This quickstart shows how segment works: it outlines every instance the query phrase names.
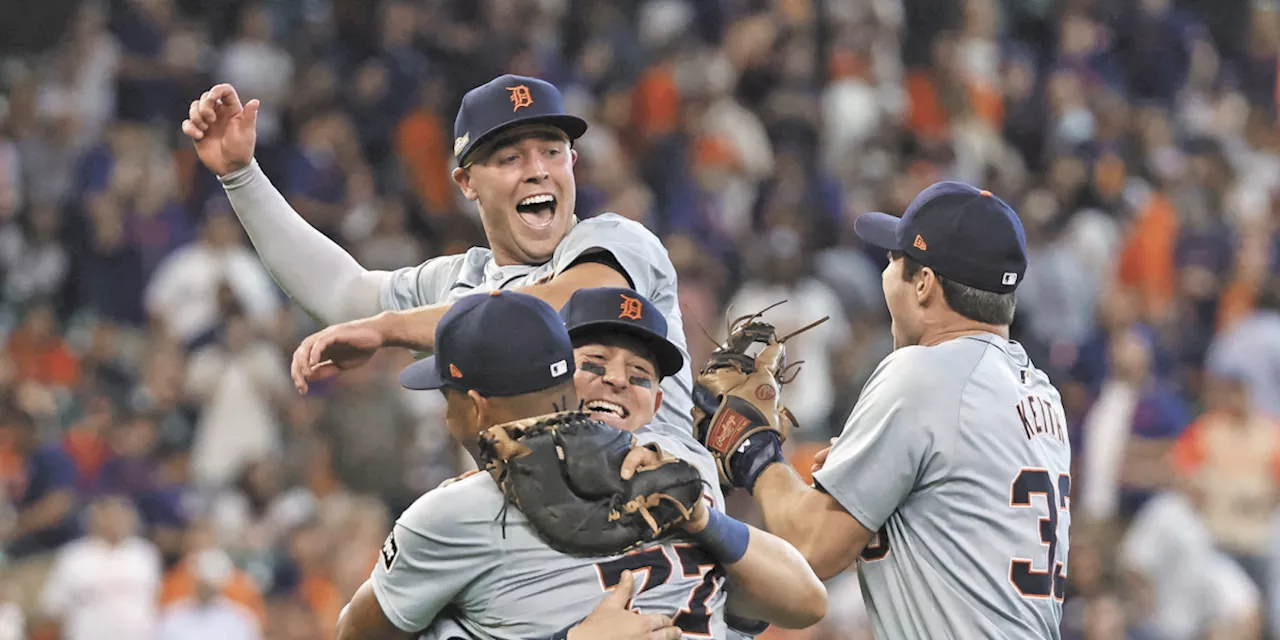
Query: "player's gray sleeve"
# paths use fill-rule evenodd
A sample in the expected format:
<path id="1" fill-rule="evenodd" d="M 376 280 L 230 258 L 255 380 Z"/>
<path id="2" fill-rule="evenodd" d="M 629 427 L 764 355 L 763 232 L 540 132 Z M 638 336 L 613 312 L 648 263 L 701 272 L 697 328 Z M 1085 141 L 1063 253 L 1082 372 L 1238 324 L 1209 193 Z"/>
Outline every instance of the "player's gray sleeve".
<path id="1" fill-rule="evenodd" d="M 553 259 L 556 276 L 571 266 L 581 257 L 598 252 L 608 252 L 621 265 L 634 290 L 651 299 L 655 297 L 659 288 L 670 282 L 674 276 L 675 271 L 665 248 L 654 234 L 639 223 L 614 213 L 605 213 L 577 224 L 557 248 Z"/>
<path id="2" fill-rule="evenodd" d="M 823 468 L 814 474 L 814 481 L 867 529 L 877 532 L 913 489 L 929 463 L 935 449 L 933 425 L 929 424 L 932 413 L 945 414 L 948 405 L 953 419 L 958 411 L 958 400 L 946 397 L 946 389 L 929 388 L 931 394 L 941 393 L 943 397 L 927 397 L 919 391 L 928 381 L 928 368 L 921 361 L 925 355 L 924 347 L 908 347 L 891 353 L 870 377 L 843 430 L 833 447 Z"/>
<path id="3" fill-rule="evenodd" d="M 380 297 L 381 307 L 386 310 L 401 311 L 438 303 L 444 299 L 450 287 L 454 285 L 466 258 L 466 253 L 437 257 L 415 266 L 401 268 L 391 272 L 382 283 Z"/>
<path id="4" fill-rule="evenodd" d="M 272 184 L 255 160 L 247 166 L 219 178 L 235 211 L 259 257 L 278 285 L 298 304 L 323 323 L 332 324 L 372 316 L 382 310 L 379 299 L 383 281 L 389 277 L 388 271 L 367 271 L 348 253 L 303 219 Z"/>
<path id="5" fill-rule="evenodd" d="M 429 627 L 435 618 L 463 589 L 500 559 L 492 544 L 488 519 L 469 513 L 475 503 L 466 497 L 468 487 L 474 487 L 474 482 L 434 490 L 424 495 L 400 517 L 386 541 L 372 575 L 374 593 L 385 615 L 399 630 L 417 632 Z"/>

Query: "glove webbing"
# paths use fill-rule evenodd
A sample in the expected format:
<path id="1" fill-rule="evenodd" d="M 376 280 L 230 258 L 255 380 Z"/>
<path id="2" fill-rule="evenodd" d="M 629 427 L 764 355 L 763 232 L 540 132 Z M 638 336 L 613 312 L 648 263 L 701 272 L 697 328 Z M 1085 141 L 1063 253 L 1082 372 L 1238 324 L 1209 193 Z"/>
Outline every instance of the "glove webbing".
<path id="1" fill-rule="evenodd" d="M 671 495 L 663 493 L 657 493 L 647 496 L 634 498 L 623 506 L 623 511 L 628 514 L 639 512 L 655 535 L 660 534 L 661 530 L 649 509 L 660 505 L 664 499 L 674 504 L 686 520 L 691 520 L 693 513 Z M 621 514 L 616 511 L 609 513 L 609 521 L 621 519 Z"/>

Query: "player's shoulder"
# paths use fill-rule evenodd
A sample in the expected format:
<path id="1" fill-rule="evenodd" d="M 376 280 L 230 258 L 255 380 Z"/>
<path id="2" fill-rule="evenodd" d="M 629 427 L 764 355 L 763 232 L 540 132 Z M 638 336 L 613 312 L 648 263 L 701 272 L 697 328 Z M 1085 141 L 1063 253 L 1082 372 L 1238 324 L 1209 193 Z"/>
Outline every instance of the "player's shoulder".
<path id="1" fill-rule="evenodd" d="M 579 221 L 568 233 L 564 244 L 572 244 L 588 240 L 607 240 L 614 243 L 620 242 L 661 246 L 661 242 L 655 234 L 641 223 L 616 213 L 607 212 Z"/>
<path id="2" fill-rule="evenodd" d="M 457 275 L 473 270 L 483 271 L 486 264 L 492 260 L 492 253 L 490 249 L 483 247 L 472 247 L 465 252 L 457 254 L 443 255 L 428 259 L 422 266 L 426 269 L 451 273 Z"/>
<path id="3" fill-rule="evenodd" d="M 503 507 L 504 495 L 489 473 L 477 473 L 446 484 L 425 493 L 403 512 L 397 520 L 397 524 L 416 533 L 426 535 L 477 526 L 486 526 Z"/>
<path id="4" fill-rule="evenodd" d="M 890 381 L 927 380 L 935 375 L 940 365 L 949 360 L 946 353 L 939 351 L 934 347 L 912 345 L 897 348 L 884 358 L 873 373 L 873 378 L 882 381 Z"/>

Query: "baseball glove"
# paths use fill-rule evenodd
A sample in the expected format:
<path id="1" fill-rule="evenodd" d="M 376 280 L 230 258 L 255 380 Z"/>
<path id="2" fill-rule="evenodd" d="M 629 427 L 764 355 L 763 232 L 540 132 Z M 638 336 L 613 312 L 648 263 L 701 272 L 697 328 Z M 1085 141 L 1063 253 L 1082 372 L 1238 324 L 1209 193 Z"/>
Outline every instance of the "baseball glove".
<path id="1" fill-rule="evenodd" d="M 779 339 L 774 325 L 758 320 L 764 312 L 777 306 L 780 302 L 757 313 L 741 317 L 730 323 L 728 340 L 715 349 L 695 380 L 693 417 L 697 439 L 708 448 L 716 459 L 722 485 L 751 489 L 758 474 L 771 462 L 782 458 L 780 448 L 791 430 L 798 426 L 792 413 L 778 402 L 781 386 L 794 380 L 800 362 L 786 365 L 785 341 L 830 319 L 825 317 Z M 765 345 L 754 357 L 747 353 L 756 345 Z"/>
<path id="2" fill-rule="evenodd" d="M 480 434 L 481 462 L 496 474 L 509 505 L 517 506 L 546 544 L 559 552 L 579 556 L 615 555 L 663 537 L 674 526 L 691 518 L 703 492 L 703 481 L 696 468 L 653 447 L 663 458 L 658 466 L 638 470 L 629 481 L 620 476 L 623 461 L 636 443 L 632 434 L 593 419 L 585 412 L 560 412 L 495 426 Z"/>

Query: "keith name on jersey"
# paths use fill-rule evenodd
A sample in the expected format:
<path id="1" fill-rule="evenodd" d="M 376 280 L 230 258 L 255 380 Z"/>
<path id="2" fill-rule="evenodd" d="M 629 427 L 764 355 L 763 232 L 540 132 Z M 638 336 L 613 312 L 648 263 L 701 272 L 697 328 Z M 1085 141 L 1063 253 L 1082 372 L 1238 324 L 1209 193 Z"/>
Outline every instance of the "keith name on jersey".
<path id="1" fill-rule="evenodd" d="M 1015 407 L 1028 441 L 1037 435 L 1047 435 L 1053 437 L 1062 443 L 1066 443 L 1066 431 L 1064 421 L 1054 409 L 1053 403 L 1032 394 L 1023 398 Z"/>

